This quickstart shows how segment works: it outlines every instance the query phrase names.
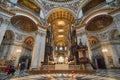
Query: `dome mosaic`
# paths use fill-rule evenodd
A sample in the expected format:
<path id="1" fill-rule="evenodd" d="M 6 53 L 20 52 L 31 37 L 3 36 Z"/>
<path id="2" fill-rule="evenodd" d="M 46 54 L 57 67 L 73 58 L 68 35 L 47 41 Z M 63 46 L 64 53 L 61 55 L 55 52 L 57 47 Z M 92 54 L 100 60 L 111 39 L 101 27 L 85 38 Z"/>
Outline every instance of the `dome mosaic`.
<path id="1" fill-rule="evenodd" d="M 111 25 L 113 21 L 113 20 L 112 16 L 108 15 L 101 15 L 97 16 L 90 20 L 85 28 L 87 31 L 94 31 L 92 32 L 97 31 L 99 31 L 105 29 L 107 26 L 108 28 L 110 24 Z"/>
<path id="2" fill-rule="evenodd" d="M 35 21 L 33 21 L 29 18 L 25 16 L 19 15 L 15 16 L 14 15 L 11 19 L 11 23 L 15 28 L 26 32 L 37 31 L 37 27 L 35 23 L 33 22 Z"/>

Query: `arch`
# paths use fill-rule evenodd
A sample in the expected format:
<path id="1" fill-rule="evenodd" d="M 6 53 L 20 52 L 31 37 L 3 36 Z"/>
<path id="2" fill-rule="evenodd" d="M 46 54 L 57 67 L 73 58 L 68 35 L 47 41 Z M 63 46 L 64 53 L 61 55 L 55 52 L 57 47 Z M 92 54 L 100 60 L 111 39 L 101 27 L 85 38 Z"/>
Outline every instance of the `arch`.
<path id="1" fill-rule="evenodd" d="M 67 12 L 72 16 L 74 17 L 72 18 L 76 18 L 75 13 L 71 10 L 67 8 L 59 7 L 60 8 L 55 8 L 49 11 L 46 17 L 46 20 L 48 20 L 49 16 L 54 13 L 58 11 L 63 11 Z"/>
<path id="2" fill-rule="evenodd" d="M 109 24 L 110 26 L 113 22 L 113 17 L 107 14 L 101 14 L 103 15 L 99 15 L 94 17 L 88 21 L 86 26 L 85 27 L 86 30 L 88 31 L 97 32 L 95 31 L 100 31 L 108 27 L 109 27 Z"/>
<path id="3" fill-rule="evenodd" d="M 105 14 L 103 15 L 108 14 L 108 12 L 114 9 L 115 8 L 101 8 L 103 9 L 98 9 L 94 10 L 87 15 L 82 19 L 80 24 L 87 24 L 88 21 L 94 17 L 100 15 L 101 15 Z"/>
<path id="4" fill-rule="evenodd" d="M 8 59 L 10 53 L 11 55 L 10 51 L 11 49 L 11 45 L 14 40 L 15 34 L 14 36 L 14 32 L 10 30 L 6 30 L 6 31 L 3 38 L 0 48 L 0 59 L 2 59 L 6 62 Z"/>
<path id="5" fill-rule="evenodd" d="M 6 30 L 3 40 L 14 40 L 14 32 L 10 30 Z"/>
<path id="6" fill-rule="evenodd" d="M 38 29 L 38 28 L 34 21 L 32 20 L 28 17 L 21 15 L 15 15 L 17 16 L 13 16 L 11 19 L 11 23 L 14 27 L 18 29 L 26 32 L 31 32 L 39 30 Z"/>
<path id="7" fill-rule="evenodd" d="M 56 39 L 54 44 L 56 45 L 54 46 L 58 46 L 58 44 L 63 43 L 64 46 L 68 46 L 69 48 L 69 44 L 70 45 L 68 40 L 66 39 Z"/>
<path id="8" fill-rule="evenodd" d="M 41 24 L 41 20 L 35 16 L 35 15 L 28 11 L 16 8 L 14 9 L 10 9 L 10 11 L 16 13 L 16 15 L 22 15 L 27 17 L 34 21 L 36 24 Z"/>

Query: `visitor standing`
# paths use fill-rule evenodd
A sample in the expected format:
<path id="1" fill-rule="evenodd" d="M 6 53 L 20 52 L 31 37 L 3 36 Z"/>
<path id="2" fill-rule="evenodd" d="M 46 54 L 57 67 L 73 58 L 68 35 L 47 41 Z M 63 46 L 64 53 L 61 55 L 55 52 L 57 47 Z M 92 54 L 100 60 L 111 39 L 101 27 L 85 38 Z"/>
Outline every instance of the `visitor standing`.
<path id="1" fill-rule="evenodd" d="M 12 65 L 10 65 L 10 69 L 8 73 L 8 75 L 12 74 L 13 76 L 15 72 L 15 67 Z"/>
<path id="2" fill-rule="evenodd" d="M 25 66 L 25 62 L 22 62 L 20 65 L 20 73 L 19 71 L 20 76 L 24 76 Z"/>
<path id="3" fill-rule="evenodd" d="M 8 66 L 10 65 L 6 66 L 5 71 L 7 73 L 7 75 L 10 70 L 10 66 Z"/>

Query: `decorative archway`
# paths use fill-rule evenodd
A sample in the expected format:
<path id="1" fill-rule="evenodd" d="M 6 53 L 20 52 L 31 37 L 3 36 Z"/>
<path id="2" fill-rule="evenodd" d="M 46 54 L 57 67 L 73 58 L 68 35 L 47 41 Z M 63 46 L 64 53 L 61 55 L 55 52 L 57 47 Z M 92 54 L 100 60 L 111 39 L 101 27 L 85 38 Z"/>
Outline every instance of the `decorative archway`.
<path id="1" fill-rule="evenodd" d="M 16 15 L 18 16 L 13 16 L 11 19 L 11 23 L 16 29 L 26 32 L 32 32 L 37 31 L 38 28 L 35 22 L 28 17 L 21 15 Z"/>
<path id="2" fill-rule="evenodd" d="M 24 61 L 26 65 L 26 69 L 29 69 L 30 67 L 31 62 L 32 58 L 32 53 L 34 42 L 35 41 L 33 37 L 30 36 L 26 38 L 23 43 L 23 50 L 21 55 L 19 59 L 19 63 L 23 62 Z"/>
<path id="3" fill-rule="evenodd" d="M 10 53 L 11 46 L 14 40 L 14 32 L 10 30 L 6 30 L 5 34 L 2 41 L 0 48 L 0 59 L 6 61 L 7 61 Z"/>

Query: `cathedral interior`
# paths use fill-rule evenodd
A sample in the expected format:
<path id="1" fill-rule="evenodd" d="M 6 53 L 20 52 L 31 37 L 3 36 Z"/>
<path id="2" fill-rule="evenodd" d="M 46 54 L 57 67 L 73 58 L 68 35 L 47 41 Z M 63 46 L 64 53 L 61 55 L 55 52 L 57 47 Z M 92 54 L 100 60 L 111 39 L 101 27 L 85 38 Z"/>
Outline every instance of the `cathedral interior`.
<path id="1" fill-rule="evenodd" d="M 26 70 L 34 71 L 35 70 L 39 71 L 42 70 L 60 70 L 64 71 L 75 70 L 89 70 L 106 69 L 104 70 L 113 69 L 120 69 L 120 0 L 0 0 L 0 66 L 6 66 L 9 64 L 13 64 L 17 68 L 21 62 L 24 61 L 26 65 Z M 65 79 L 59 79 L 62 80 L 67 80 Z M 82 79 L 77 79 L 80 80 Z M 84 79 L 87 80 L 89 79 Z"/>

